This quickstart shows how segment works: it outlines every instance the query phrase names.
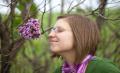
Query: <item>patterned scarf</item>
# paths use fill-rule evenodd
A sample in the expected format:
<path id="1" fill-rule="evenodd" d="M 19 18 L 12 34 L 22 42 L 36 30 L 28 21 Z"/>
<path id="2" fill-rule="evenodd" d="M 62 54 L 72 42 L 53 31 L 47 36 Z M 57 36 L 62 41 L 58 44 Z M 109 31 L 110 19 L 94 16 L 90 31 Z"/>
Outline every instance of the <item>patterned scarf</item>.
<path id="1" fill-rule="evenodd" d="M 88 55 L 83 59 L 82 63 L 74 66 L 70 66 L 67 62 L 64 63 L 62 67 L 62 73 L 85 73 L 85 71 L 87 67 L 88 62 L 93 59 L 93 56 L 92 55 Z"/>

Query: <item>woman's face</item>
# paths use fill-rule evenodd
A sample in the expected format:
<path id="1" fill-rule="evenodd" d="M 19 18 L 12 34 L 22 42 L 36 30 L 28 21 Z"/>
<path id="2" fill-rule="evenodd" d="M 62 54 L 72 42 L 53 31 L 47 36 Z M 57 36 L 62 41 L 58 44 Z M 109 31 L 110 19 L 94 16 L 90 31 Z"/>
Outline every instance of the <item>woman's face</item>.
<path id="1" fill-rule="evenodd" d="M 55 53 L 65 52 L 73 49 L 73 35 L 70 25 L 64 20 L 66 19 L 61 19 L 57 20 L 57 21 L 54 27 L 51 31 L 49 35 L 49 39 L 50 47 L 51 51 Z"/>

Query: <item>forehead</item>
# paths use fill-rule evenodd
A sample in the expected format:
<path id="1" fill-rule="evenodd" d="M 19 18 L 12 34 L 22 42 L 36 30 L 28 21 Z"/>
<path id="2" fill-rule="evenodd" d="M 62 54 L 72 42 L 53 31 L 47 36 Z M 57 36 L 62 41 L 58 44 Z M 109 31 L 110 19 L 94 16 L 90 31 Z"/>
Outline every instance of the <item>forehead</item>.
<path id="1" fill-rule="evenodd" d="M 64 19 L 60 19 L 56 21 L 55 27 L 61 27 L 62 28 L 71 30 L 71 28 L 68 22 Z"/>

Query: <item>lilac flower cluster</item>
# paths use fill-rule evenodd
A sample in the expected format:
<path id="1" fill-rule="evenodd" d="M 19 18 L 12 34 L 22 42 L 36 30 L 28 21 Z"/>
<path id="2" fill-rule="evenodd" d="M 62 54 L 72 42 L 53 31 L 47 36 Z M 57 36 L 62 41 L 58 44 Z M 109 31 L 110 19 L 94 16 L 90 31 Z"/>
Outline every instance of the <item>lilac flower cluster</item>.
<path id="1" fill-rule="evenodd" d="M 33 18 L 30 18 L 29 20 L 18 28 L 20 34 L 23 38 L 28 39 L 32 39 L 39 38 L 40 34 L 41 34 L 40 31 L 40 25 L 38 20 Z"/>

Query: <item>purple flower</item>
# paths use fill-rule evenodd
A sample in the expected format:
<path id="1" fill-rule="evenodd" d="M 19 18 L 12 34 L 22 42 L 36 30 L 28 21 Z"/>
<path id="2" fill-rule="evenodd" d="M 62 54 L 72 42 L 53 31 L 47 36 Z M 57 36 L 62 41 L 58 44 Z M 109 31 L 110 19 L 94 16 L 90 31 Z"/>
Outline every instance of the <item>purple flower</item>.
<path id="1" fill-rule="evenodd" d="M 28 39 L 32 39 L 39 38 L 40 34 L 41 34 L 40 31 L 40 25 L 38 20 L 33 18 L 30 18 L 29 20 L 18 28 L 20 34 L 23 38 Z"/>

